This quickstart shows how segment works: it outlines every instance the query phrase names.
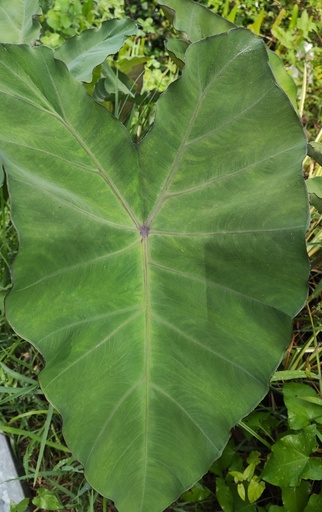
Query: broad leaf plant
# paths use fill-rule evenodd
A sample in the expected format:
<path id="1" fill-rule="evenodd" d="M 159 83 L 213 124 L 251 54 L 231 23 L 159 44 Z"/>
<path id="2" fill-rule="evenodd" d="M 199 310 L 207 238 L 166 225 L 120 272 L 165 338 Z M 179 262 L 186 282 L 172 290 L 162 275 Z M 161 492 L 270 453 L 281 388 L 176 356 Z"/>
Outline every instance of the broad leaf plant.
<path id="1" fill-rule="evenodd" d="M 164 0 L 165 10 L 172 15 L 174 26 L 185 33 L 185 43 L 176 56 L 184 60 L 182 75 L 159 99 L 153 127 L 140 143 L 133 143 L 126 128 L 87 93 L 81 81 L 91 80 L 92 69 L 121 47 L 125 38 L 136 32 L 133 22 L 127 20 L 107 22 L 101 28 L 77 37 L 56 51 L 33 42 L 35 21 L 19 23 L 18 27 L 1 26 L 0 69 L 0 156 L 4 166 L 11 203 L 12 219 L 18 233 L 20 249 L 12 270 L 13 288 L 6 300 L 6 315 L 14 330 L 43 353 L 47 364 L 39 379 L 45 394 L 62 415 L 65 440 L 76 457 L 83 463 L 88 482 L 103 495 L 113 499 L 120 512 L 161 512 L 205 473 L 226 445 L 231 428 L 254 408 L 267 392 L 270 377 L 278 365 L 290 338 L 292 319 L 305 301 L 308 272 L 305 241 L 308 213 L 307 195 L 302 174 L 302 161 L 308 151 L 305 135 L 291 101 L 274 78 L 264 43 L 247 30 L 236 27 L 189 0 Z M 26 4 L 24 12 L 37 14 L 38 7 L 33 0 L 10 2 L 0 0 L 0 12 Z"/>

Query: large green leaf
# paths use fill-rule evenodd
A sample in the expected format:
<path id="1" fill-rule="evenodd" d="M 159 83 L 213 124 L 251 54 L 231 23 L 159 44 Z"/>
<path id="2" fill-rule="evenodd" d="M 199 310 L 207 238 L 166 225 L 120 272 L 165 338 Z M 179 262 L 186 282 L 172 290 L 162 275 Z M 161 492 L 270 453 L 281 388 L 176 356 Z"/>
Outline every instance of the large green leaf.
<path id="1" fill-rule="evenodd" d="M 38 0 L 0 0 L 0 40 L 3 42 L 19 44 L 20 43 L 29 43 L 38 38 L 40 31 L 40 25 L 36 17 L 41 13 Z"/>
<path id="2" fill-rule="evenodd" d="M 176 39 L 168 39 L 166 46 L 171 56 L 181 69 L 184 61 L 184 55 L 186 50 L 189 45 L 189 41 L 196 42 L 204 38 L 224 32 L 236 27 L 236 25 L 192 0 L 160 0 L 159 2 L 170 18 L 175 28 L 179 31 L 185 33 L 188 40 Z M 280 57 L 272 51 L 267 48 L 269 62 L 276 80 L 279 85 L 287 94 L 295 109 L 297 108 L 297 87 L 292 77 L 286 70 Z"/>
<path id="3" fill-rule="evenodd" d="M 137 30 L 136 24 L 131 19 L 122 19 L 124 20 L 113 19 L 104 22 L 99 29 L 90 29 L 85 31 L 81 34 L 66 40 L 64 44 L 55 50 L 55 56 L 66 64 L 70 72 L 79 80 L 85 82 L 91 82 L 93 69 L 104 61 L 108 55 L 116 54 L 123 45 L 127 37 L 136 34 Z"/>
<path id="4" fill-rule="evenodd" d="M 159 100 L 154 127 L 139 146 L 132 143 L 125 128 L 102 107 L 95 103 L 48 48 L 0 46 L 0 154 L 7 168 L 13 220 L 19 233 L 20 249 L 13 268 L 13 291 L 6 300 L 7 315 L 14 329 L 43 353 L 47 362 L 40 381 L 47 396 L 63 416 L 65 437 L 73 453 L 85 466 L 85 473 L 93 488 L 115 500 L 121 512 L 159 512 L 200 477 L 225 447 L 231 427 L 254 408 L 267 392 L 269 378 L 277 366 L 290 337 L 292 316 L 300 309 L 305 298 L 308 267 L 304 240 L 308 207 L 301 166 L 307 143 L 297 116 L 272 76 L 263 42 L 242 28 L 192 44 L 188 49 L 182 78 L 171 85 Z"/>

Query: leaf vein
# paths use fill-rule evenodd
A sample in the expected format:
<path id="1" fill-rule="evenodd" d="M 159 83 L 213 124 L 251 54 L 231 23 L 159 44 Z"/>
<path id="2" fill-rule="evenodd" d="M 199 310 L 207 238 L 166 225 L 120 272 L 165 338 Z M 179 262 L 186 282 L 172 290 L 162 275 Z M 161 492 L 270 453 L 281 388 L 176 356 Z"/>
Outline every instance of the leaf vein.
<path id="1" fill-rule="evenodd" d="M 116 328 L 112 332 L 93 347 L 87 351 L 71 363 L 61 371 L 57 374 L 55 376 L 52 380 L 46 383 L 46 386 L 49 387 L 55 381 L 74 366 L 82 360 L 86 358 L 100 347 L 105 343 L 108 342 L 111 338 L 125 327 L 141 314 L 141 311 L 133 315 L 129 318 L 123 322 Z"/>
<path id="2" fill-rule="evenodd" d="M 97 444 L 111 421 L 121 406 L 125 401 L 135 390 L 143 381 L 143 379 L 140 379 L 132 385 L 124 394 L 115 405 L 111 413 L 108 417 L 106 421 L 104 423 L 94 442 L 87 458 L 85 462 L 84 461 L 84 465 L 87 465 L 94 451 Z"/>
<path id="3" fill-rule="evenodd" d="M 230 365 L 241 370 L 258 383 L 262 386 L 264 385 L 262 382 L 245 368 L 222 355 L 222 354 L 210 347 L 197 340 L 180 329 L 176 326 L 169 322 L 161 318 L 160 316 L 153 313 L 154 318 L 159 322 L 164 324 L 172 330 L 179 334 L 189 341 L 197 345 L 203 349 L 209 352 L 220 359 L 224 361 Z"/>
<path id="4" fill-rule="evenodd" d="M 153 389 L 163 395 L 176 405 L 190 420 L 197 428 L 203 435 L 214 448 L 218 451 L 219 451 L 219 449 L 214 443 L 203 429 L 198 423 L 182 405 L 174 398 L 166 392 L 159 386 L 155 384 L 152 385 Z"/>
<path id="5" fill-rule="evenodd" d="M 252 48 L 252 45 L 245 48 L 228 61 L 214 77 L 200 94 L 195 108 L 192 112 L 190 120 L 187 127 L 185 135 L 177 151 L 174 159 L 159 195 L 153 208 L 147 219 L 147 224 L 151 225 L 158 214 L 163 203 L 167 196 L 168 190 L 179 167 L 181 158 L 186 148 L 191 131 L 197 118 L 208 89 L 214 84 L 216 80 L 220 78 L 223 71 L 235 60 L 242 54 L 245 53 Z"/>
<path id="6" fill-rule="evenodd" d="M 137 311 L 138 312 L 140 308 L 134 306 L 130 307 L 121 309 L 98 315 L 93 316 L 70 323 L 51 332 L 45 336 L 40 340 L 40 343 L 58 333 L 62 332 L 71 328 L 80 326 L 81 325 L 87 324 L 101 320 L 121 314 L 129 312 Z"/>
<path id="7" fill-rule="evenodd" d="M 23 180 L 19 180 L 15 178 L 16 181 L 24 184 L 27 186 L 38 188 L 44 193 L 51 196 L 56 201 L 65 204 L 66 206 L 79 212 L 83 215 L 90 217 L 96 221 L 107 225 L 113 227 L 128 231 L 134 232 L 136 228 L 131 228 L 131 227 L 111 222 L 82 208 L 66 200 L 61 197 L 59 197 L 49 190 L 45 188 L 34 183 L 28 182 L 24 182 Z"/>
<path id="8" fill-rule="evenodd" d="M 79 163 L 74 161 L 71 161 L 59 155 L 43 149 L 28 145 L 29 144 L 22 144 L 15 141 L 12 141 L 3 137 L 0 140 L 8 144 L 29 149 L 35 152 L 43 153 L 48 156 L 53 157 L 66 163 L 71 165 L 72 167 L 77 168 L 84 170 L 85 170 L 94 174 L 99 174 L 98 170 L 94 168 L 92 168 L 84 164 Z"/>
<path id="9" fill-rule="evenodd" d="M 81 268 L 87 267 L 100 261 L 104 261 L 105 260 L 123 253 L 128 251 L 138 244 L 140 241 L 136 240 L 130 244 L 122 249 L 93 258 L 73 265 L 61 268 L 57 271 L 50 274 L 48 274 L 34 282 L 23 288 L 17 289 L 15 287 L 15 291 L 18 292 L 24 291 L 33 287 L 43 282 L 64 274 L 68 273 Z"/>
<path id="10" fill-rule="evenodd" d="M 181 195 L 188 194 L 192 192 L 198 191 L 222 180 L 229 179 L 234 177 L 268 160 L 285 153 L 290 152 L 299 147 L 298 143 L 297 145 L 291 147 L 268 156 L 262 159 L 252 163 L 246 166 L 228 174 L 221 176 L 217 177 L 217 176 L 207 181 L 201 183 L 196 186 L 174 192 L 168 192 L 167 197 L 171 197 Z"/>
<path id="11" fill-rule="evenodd" d="M 251 296 L 245 294 L 227 286 L 216 283 L 206 278 L 203 278 L 184 272 L 150 261 L 149 263 L 153 266 L 162 270 L 166 272 L 173 273 L 178 276 L 200 283 L 206 286 L 210 286 L 214 288 L 219 288 L 245 299 L 258 303 L 264 306 L 272 309 L 276 309 L 275 307 Z"/>
<path id="12" fill-rule="evenodd" d="M 234 231 L 210 232 L 198 232 L 200 233 L 186 232 L 165 231 L 157 230 L 150 230 L 149 235 L 163 236 L 180 237 L 207 237 L 227 235 L 235 235 L 252 234 L 259 233 L 282 232 L 288 231 L 301 230 L 306 229 L 306 225 L 300 225 L 298 226 L 294 226 L 278 228 L 264 229 L 257 229 Z"/>
<path id="13" fill-rule="evenodd" d="M 217 126 L 211 130 L 206 133 L 194 138 L 187 141 L 186 146 L 188 146 L 206 138 L 214 134 L 215 132 L 220 131 L 229 126 L 236 120 L 243 116 L 243 115 L 249 111 L 259 103 L 270 91 L 274 89 L 274 87 L 271 87 L 265 91 L 263 95 L 245 109 L 240 112 L 236 114 L 220 126 Z"/>

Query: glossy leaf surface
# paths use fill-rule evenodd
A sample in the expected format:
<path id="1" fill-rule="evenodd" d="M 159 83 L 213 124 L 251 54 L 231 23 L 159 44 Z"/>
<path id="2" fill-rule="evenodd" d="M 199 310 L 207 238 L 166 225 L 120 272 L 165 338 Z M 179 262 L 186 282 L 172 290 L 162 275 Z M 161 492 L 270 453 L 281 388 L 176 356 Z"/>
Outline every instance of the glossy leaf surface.
<path id="1" fill-rule="evenodd" d="M 47 397 L 63 415 L 65 439 L 73 452 L 84 465 L 87 478 L 94 488 L 113 499 L 121 512 L 159 512 L 203 475 L 226 444 L 231 427 L 254 408 L 267 391 L 268 382 L 289 340 L 292 318 L 304 303 L 308 269 L 304 239 L 307 220 L 307 198 L 300 165 L 306 151 L 306 140 L 297 117 L 284 93 L 277 87 L 269 67 L 263 43 L 246 30 L 238 29 L 189 45 L 183 76 L 160 97 L 154 126 L 140 145 L 133 145 L 124 126 L 93 101 L 60 61 L 54 59 L 49 49 L 5 46 L 0 47 L 0 153 L 8 172 L 13 219 L 19 233 L 20 251 L 13 268 L 14 287 L 6 302 L 8 318 L 15 330 L 41 350 L 47 363 L 40 380 Z"/>
<path id="2" fill-rule="evenodd" d="M 81 34 L 66 40 L 64 44 L 55 51 L 55 57 L 63 61 L 67 66 L 72 75 L 79 80 L 85 82 L 91 82 L 93 69 L 104 61 L 108 55 L 114 54 L 118 52 L 128 37 L 136 34 L 137 30 L 136 24 L 132 21 L 128 19 L 120 20 L 119 19 L 105 21 L 99 29 L 90 29 L 85 31 Z"/>
<path id="3" fill-rule="evenodd" d="M 1 42 L 18 44 L 23 43 L 29 43 L 38 38 L 40 31 L 40 25 L 36 17 L 41 13 L 38 0 L 0 0 L 0 36 Z"/>

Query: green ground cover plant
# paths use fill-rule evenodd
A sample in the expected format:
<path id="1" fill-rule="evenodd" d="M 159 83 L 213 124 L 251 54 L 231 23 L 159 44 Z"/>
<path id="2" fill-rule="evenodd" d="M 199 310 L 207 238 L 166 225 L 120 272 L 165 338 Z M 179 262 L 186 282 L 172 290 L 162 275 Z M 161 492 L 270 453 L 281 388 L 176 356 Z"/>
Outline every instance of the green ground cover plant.
<path id="1" fill-rule="evenodd" d="M 2 65 L 6 71 L 2 87 L 3 102 L 2 157 L 8 175 L 2 201 L 4 277 L 2 296 L 11 287 L 8 268 L 17 249 L 15 232 L 9 221 L 8 185 L 12 201 L 12 216 L 22 244 L 14 266 L 14 288 L 7 300 L 7 314 L 17 333 L 34 343 L 46 357 L 46 368 L 40 377 L 47 396 L 62 414 L 69 446 L 80 461 L 94 460 L 84 472 L 94 489 L 115 500 L 120 510 L 161 510 L 198 479 L 221 452 L 231 428 L 266 395 L 267 383 L 288 343 L 291 319 L 304 302 L 307 265 L 303 247 L 307 210 L 300 164 L 306 153 L 305 137 L 288 99 L 277 86 L 267 64 L 270 55 L 260 41 L 249 32 L 215 16 L 192 2 L 164 1 L 178 16 L 164 9 L 178 31 L 170 49 L 181 71 L 163 62 L 165 83 L 183 75 L 159 100 L 154 128 L 148 131 L 154 116 L 154 104 L 164 87 L 158 74 L 151 88 L 143 78 L 151 69 L 151 47 L 146 52 L 140 33 L 127 42 L 116 60 L 105 56 L 116 53 L 136 29 L 131 21 L 99 21 L 100 28 L 89 32 L 87 24 L 78 24 L 75 36 L 55 49 L 3 46 Z M 274 373 L 270 392 L 279 397 L 282 380 L 300 379 L 304 382 L 283 385 L 284 407 L 276 413 L 266 402 L 241 422 L 220 458 L 212 464 L 208 476 L 185 493 L 171 510 L 208 510 L 216 499 L 217 510 L 313 511 L 319 508 L 322 496 L 317 485 L 322 476 L 318 445 L 320 439 L 321 378 L 318 333 L 310 308 L 316 308 L 317 291 L 312 289 L 307 310 L 311 326 L 300 347 L 291 345 L 282 371 Z M 27 477 L 39 485 L 32 504 L 42 510 L 114 510 L 110 501 L 101 497 L 83 480 L 83 469 L 62 442 L 60 418 L 52 405 L 46 407 L 34 376 L 43 366 L 42 359 L 3 322 L 3 431 L 28 440 L 23 462 Z M 318 216 L 308 232 L 312 249 L 318 248 Z M 273 69 L 280 86 L 286 89 L 285 79 L 279 60 Z M 213 151 L 216 147 L 213 175 L 207 172 L 201 156 L 210 163 Z M 88 97 L 88 93 L 114 113 L 117 121 Z M 34 20 L 23 37 L 32 40 L 37 24 Z M 46 452 L 56 463 L 41 471 Z M 106 417 L 116 433 L 105 437 Z M 25 422 L 34 416 L 36 427 L 29 433 Z M 102 364 L 106 343 L 110 345 L 107 365 Z M 275 149 L 261 173 L 267 149 Z M 11 510 L 25 510 L 29 498 Z M 14 414 L 13 396 L 23 409 Z M 74 17 L 85 19 L 84 4 Z M 51 344 L 61 333 L 60 348 Z M 192 19 L 206 18 L 206 22 L 190 24 Z M 218 289 L 225 301 L 217 303 Z M 162 349 L 161 340 L 167 339 L 167 350 Z M 267 268 L 263 276 L 258 261 Z M 97 359 L 85 359 L 97 351 Z M 51 142 L 50 160 L 48 156 L 48 138 Z M 106 159 L 107 140 L 111 153 Z M 267 118 L 275 108 L 278 115 Z M 108 272 L 109 282 L 101 279 Z"/>

